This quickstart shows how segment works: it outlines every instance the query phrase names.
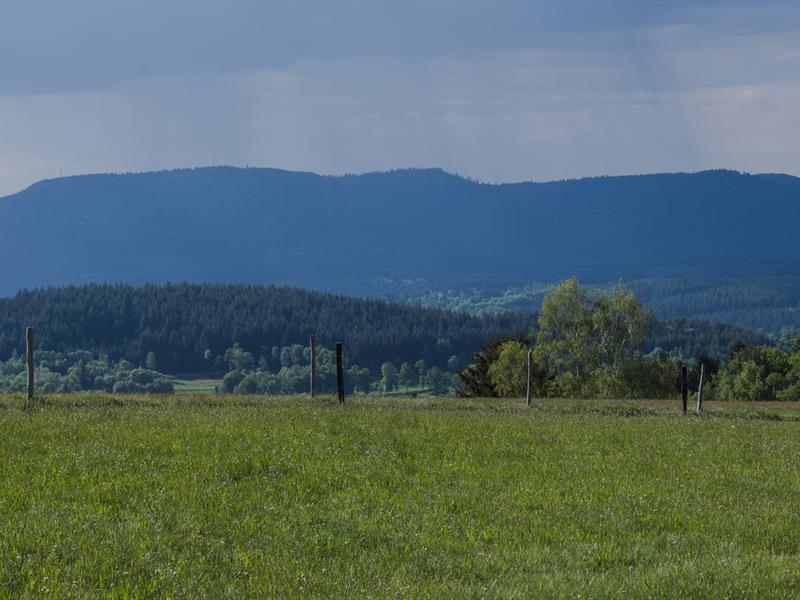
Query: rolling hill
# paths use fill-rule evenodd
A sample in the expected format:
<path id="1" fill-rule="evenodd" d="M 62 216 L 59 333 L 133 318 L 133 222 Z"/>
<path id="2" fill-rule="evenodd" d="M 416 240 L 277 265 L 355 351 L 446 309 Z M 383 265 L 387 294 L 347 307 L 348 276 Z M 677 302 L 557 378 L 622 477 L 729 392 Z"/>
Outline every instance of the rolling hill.
<path id="1" fill-rule="evenodd" d="M 60 351 L 87 350 L 144 365 L 149 351 L 157 355 L 159 367 L 166 372 L 208 372 L 206 349 L 218 356 L 236 342 L 257 356 L 269 354 L 273 347 L 307 343 L 310 335 L 315 333 L 321 346 L 329 348 L 343 340 L 348 358 L 376 373 L 384 361 L 413 363 L 422 358 L 431 366 L 445 367 L 452 355 L 463 366 L 472 353 L 494 336 L 507 335 L 519 336 L 535 330 L 536 314 L 513 311 L 494 315 L 472 316 L 465 313 L 274 286 L 195 284 L 129 286 L 92 284 L 21 292 L 10 298 L 0 299 L 0 362 L 24 350 L 24 327 L 33 325 L 37 348 Z M 771 340 L 751 330 L 706 321 L 670 320 L 656 323 L 644 347 L 648 351 L 656 347 L 690 356 L 705 354 L 723 356 L 737 339 L 750 344 L 766 344 Z"/>
<path id="2" fill-rule="evenodd" d="M 594 178 L 546 183 L 483 184 L 435 169 L 398 171 L 336 177 L 268 169 L 217 167 L 151 173 L 77 176 L 43 181 L 0 201 L 0 250 L 6 258 L 0 280 L 0 295 L 9 295 L 22 288 L 92 282 L 155 282 L 178 281 L 283 283 L 348 292 L 368 281 L 428 281 L 440 285 L 461 281 L 550 281 L 574 275 L 590 281 L 659 276 L 794 274 L 800 272 L 800 179 L 782 175 L 751 175 L 728 171 Z"/>
<path id="3" fill-rule="evenodd" d="M 412 362 L 423 359 L 430 365 L 444 367 L 453 354 L 463 362 L 491 337 L 504 334 L 523 335 L 535 325 L 535 315 L 518 313 L 481 317 L 454 312 L 275 286 L 204 284 L 130 285 L 92 284 L 25 291 L 0 301 L 0 361 L 24 350 L 24 328 L 33 325 L 38 349 L 65 351 L 84 349 L 143 365 L 148 352 L 156 353 L 160 368 L 167 372 L 202 372 L 210 369 L 204 351 L 220 355 L 237 342 L 257 356 L 270 353 L 272 346 L 307 345 L 310 335 L 316 335 L 320 346 L 332 349 L 337 341 L 344 342 L 347 358 L 376 372 L 383 361 Z"/>

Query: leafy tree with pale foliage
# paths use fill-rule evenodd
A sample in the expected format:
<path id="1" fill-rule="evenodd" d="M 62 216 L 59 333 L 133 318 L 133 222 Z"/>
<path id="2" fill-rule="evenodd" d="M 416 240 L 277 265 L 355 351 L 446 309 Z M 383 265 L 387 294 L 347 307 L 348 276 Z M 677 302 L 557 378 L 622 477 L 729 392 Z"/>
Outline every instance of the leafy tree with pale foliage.
<path id="1" fill-rule="evenodd" d="M 525 342 L 521 339 L 508 337 L 499 337 L 492 339 L 482 348 L 473 354 L 470 362 L 457 376 L 460 381 L 457 390 L 457 394 L 462 397 L 496 397 L 500 395 L 490 373 L 491 366 L 497 361 L 501 349 L 506 342 L 515 342 L 524 346 Z M 500 373 L 496 372 L 495 377 L 500 377 Z"/>
<path id="2" fill-rule="evenodd" d="M 398 385 L 405 387 L 409 387 L 415 384 L 418 380 L 416 375 L 411 366 L 408 362 L 401 363 L 398 376 Z"/>
<path id="3" fill-rule="evenodd" d="M 435 396 L 441 396 L 446 395 L 452 392 L 453 379 L 453 375 L 443 371 L 437 367 L 432 367 L 426 374 L 423 381 L 424 385 L 428 388 L 430 393 Z"/>
<path id="4" fill-rule="evenodd" d="M 610 395 L 611 389 L 601 383 L 622 379 L 632 363 L 641 362 L 641 347 L 653 320 L 653 314 L 643 307 L 634 294 L 619 287 L 609 291 L 597 291 L 581 286 L 576 278 L 561 282 L 545 297 L 539 318 L 539 330 L 536 343 L 537 351 L 545 360 L 561 395 L 573 397 Z"/>
<path id="5" fill-rule="evenodd" d="M 518 397 L 525 394 L 527 382 L 527 346 L 521 342 L 514 340 L 504 342 L 499 348 L 496 359 L 489 365 L 488 372 L 491 381 L 499 397 Z"/>
<path id="6" fill-rule="evenodd" d="M 253 369 L 256 363 L 252 354 L 246 351 L 237 343 L 225 351 L 224 359 L 231 371 L 238 370 L 249 370 Z"/>
<path id="7" fill-rule="evenodd" d="M 800 352 L 788 353 L 778 348 L 759 346 L 755 347 L 737 346 L 723 363 L 713 382 L 712 391 L 714 397 L 723 400 L 800 400 Z"/>
<path id="8" fill-rule="evenodd" d="M 500 345 L 496 358 L 489 367 L 488 372 L 498 396 L 503 397 L 521 397 L 526 395 L 527 389 L 527 360 L 528 346 L 520 340 L 509 340 Z M 547 368 L 541 352 L 534 348 L 532 355 L 532 370 L 531 375 L 532 395 L 536 397 L 544 397 L 548 395 L 548 385 Z"/>
<path id="9" fill-rule="evenodd" d="M 390 362 L 384 362 L 381 367 L 381 371 L 382 377 L 381 382 L 384 392 L 390 392 L 396 389 L 398 382 L 398 371 L 394 364 Z"/>
<path id="10" fill-rule="evenodd" d="M 428 369 L 426 361 L 424 359 L 420 359 L 415 362 L 414 367 L 417 372 L 418 381 L 421 383 L 426 374 Z"/>

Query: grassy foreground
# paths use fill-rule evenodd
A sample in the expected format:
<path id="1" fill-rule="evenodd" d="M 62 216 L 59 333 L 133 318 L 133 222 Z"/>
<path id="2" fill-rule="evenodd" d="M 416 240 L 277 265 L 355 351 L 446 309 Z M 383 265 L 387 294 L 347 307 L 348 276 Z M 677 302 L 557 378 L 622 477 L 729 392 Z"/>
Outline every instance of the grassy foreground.
<path id="1" fill-rule="evenodd" d="M 711 405 L 703 417 L 678 415 L 676 403 L 548 402 L 531 410 L 503 402 L 358 398 L 343 408 L 325 400 L 192 396 L 153 398 L 74 395 L 41 399 L 32 410 L 18 397 L 0 397 L 0 597 L 51 595 L 55 597 L 518 597 L 798 597 L 800 592 L 800 415 L 796 406 Z"/>

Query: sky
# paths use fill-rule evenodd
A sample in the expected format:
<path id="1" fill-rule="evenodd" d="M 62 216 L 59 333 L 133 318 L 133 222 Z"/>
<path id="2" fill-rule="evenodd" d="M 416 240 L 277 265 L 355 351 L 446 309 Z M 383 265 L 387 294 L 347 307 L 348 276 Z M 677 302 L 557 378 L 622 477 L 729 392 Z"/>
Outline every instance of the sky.
<path id="1" fill-rule="evenodd" d="M 438 167 L 486 182 L 560 179 L 587 176 L 728 168 L 751 172 L 800 172 L 800 2 L 569 1 L 489 2 L 121 2 L 43 2 L 0 1 L 0 195 L 10 194 L 42 179 L 85 173 L 142 171 L 211 165 L 263 166 L 335 174 L 413 167 Z"/>

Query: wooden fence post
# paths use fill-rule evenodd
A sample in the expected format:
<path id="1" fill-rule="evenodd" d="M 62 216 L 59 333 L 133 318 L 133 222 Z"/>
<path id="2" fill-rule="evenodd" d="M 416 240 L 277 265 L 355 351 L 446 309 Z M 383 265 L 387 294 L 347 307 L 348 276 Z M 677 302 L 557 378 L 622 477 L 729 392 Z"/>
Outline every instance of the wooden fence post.
<path id="1" fill-rule="evenodd" d="M 33 356 L 34 352 L 33 341 L 33 328 L 29 326 L 26 330 L 26 346 L 27 368 L 27 399 L 32 400 L 34 393 L 34 363 Z"/>
<path id="2" fill-rule="evenodd" d="M 688 394 L 688 370 L 686 366 L 681 366 L 681 390 L 683 410 L 684 414 L 687 412 Z"/>
<path id="3" fill-rule="evenodd" d="M 311 334 L 309 344 L 310 342 L 310 380 L 309 384 L 310 388 L 310 396 L 313 398 L 315 394 L 315 387 L 316 365 L 316 343 L 315 336 Z"/>
<path id="4" fill-rule="evenodd" d="M 533 349 L 529 348 L 527 354 L 527 376 L 526 399 L 526 406 L 530 408 L 532 396 L 532 350 Z"/>
<path id="5" fill-rule="evenodd" d="M 342 357 L 342 343 L 337 341 L 335 354 L 336 358 L 336 369 L 337 391 L 338 399 L 340 404 L 344 404 L 345 400 Z"/>
<path id="6" fill-rule="evenodd" d="M 698 413 L 703 411 L 703 390 L 705 375 L 705 364 L 701 362 L 700 369 L 700 375 L 697 394 L 697 402 L 696 409 Z"/>

